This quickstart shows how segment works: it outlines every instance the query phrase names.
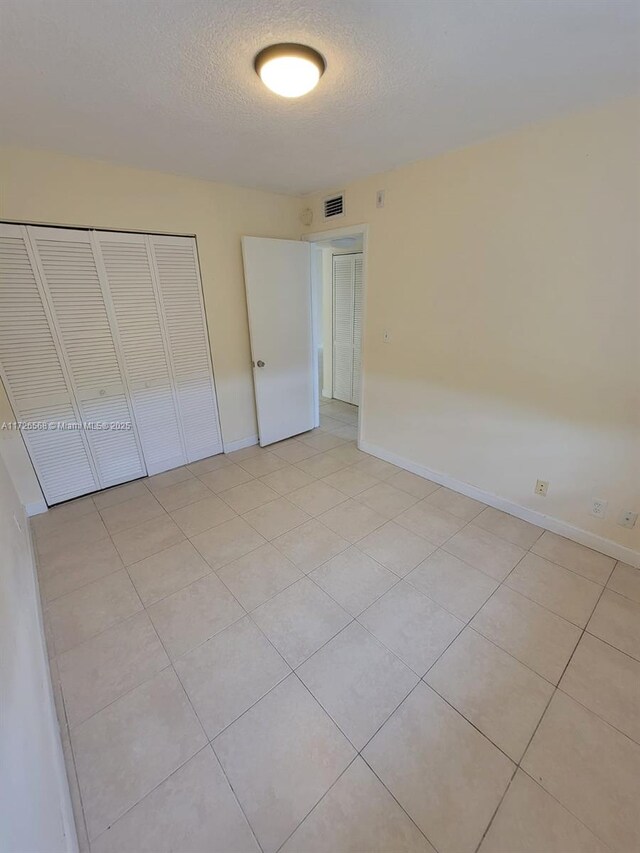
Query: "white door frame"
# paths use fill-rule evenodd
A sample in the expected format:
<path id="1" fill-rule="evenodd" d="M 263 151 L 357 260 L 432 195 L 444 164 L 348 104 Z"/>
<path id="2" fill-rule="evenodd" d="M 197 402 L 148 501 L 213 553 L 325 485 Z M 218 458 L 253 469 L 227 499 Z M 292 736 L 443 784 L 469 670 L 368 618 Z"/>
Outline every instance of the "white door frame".
<path id="1" fill-rule="evenodd" d="M 369 228 L 368 224 L 361 223 L 355 225 L 304 234 L 299 239 L 313 243 L 350 236 L 362 236 L 363 274 L 362 321 L 362 343 L 366 336 L 368 277 L 368 236 Z M 364 348 L 362 345 L 361 350 L 360 402 L 358 410 L 357 447 L 361 444 L 363 428 L 363 405 L 365 398 L 365 369 Z M 316 377 L 318 373 L 318 357 L 317 346 L 314 341 L 314 369 Z M 317 394 L 318 404 L 317 422 L 319 422 L 319 394 Z M 317 317 L 314 317 L 313 325 L 315 334 Z"/>

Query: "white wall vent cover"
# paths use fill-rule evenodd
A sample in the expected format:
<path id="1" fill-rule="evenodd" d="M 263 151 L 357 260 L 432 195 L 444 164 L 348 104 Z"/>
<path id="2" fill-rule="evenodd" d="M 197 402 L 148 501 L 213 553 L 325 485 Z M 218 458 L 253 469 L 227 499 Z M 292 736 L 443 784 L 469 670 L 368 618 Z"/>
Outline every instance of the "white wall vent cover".
<path id="1" fill-rule="evenodd" d="M 324 220 L 345 216 L 344 192 L 338 194 L 334 194 L 324 199 Z"/>

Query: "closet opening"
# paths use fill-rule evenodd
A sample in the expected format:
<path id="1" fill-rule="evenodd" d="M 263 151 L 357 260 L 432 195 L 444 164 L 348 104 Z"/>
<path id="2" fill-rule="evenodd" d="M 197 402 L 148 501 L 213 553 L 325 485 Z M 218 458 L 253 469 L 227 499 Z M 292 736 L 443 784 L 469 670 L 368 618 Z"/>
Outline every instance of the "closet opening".
<path id="1" fill-rule="evenodd" d="M 0 223 L 0 375 L 22 439 L 48 506 L 213 456 L 223 451 L 218 409 L 195 238 L 148 233 Z"/>

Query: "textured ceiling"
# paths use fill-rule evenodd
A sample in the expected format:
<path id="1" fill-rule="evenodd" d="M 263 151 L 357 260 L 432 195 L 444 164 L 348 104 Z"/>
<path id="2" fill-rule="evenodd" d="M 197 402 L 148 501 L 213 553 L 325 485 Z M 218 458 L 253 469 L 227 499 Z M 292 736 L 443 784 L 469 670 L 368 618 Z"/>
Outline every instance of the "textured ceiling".
<path id="1" fill-rule="evenodd" d="M 99 158 L 124 164 L 293 193 L 338 188 L 346 181 L 477 141 L 537 120 L 637 92 L 640 4 L 635 0 L 261 0 L 0 0 L 0 105 L 3 142 Z M 329 66 L 317 90 L 299 101 L 282 100 L 264 88 L 251 67 L 257 50 L 279 40 L 309 43 L 323 52 Z"/>

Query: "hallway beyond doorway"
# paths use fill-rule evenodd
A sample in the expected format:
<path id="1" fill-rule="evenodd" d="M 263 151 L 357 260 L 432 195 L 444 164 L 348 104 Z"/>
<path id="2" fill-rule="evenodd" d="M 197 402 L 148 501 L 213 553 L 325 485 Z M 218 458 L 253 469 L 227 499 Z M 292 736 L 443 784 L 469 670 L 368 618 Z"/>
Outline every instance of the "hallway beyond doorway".
<path id="1" fill-rule="evenodd" d="M 320 428 L 324 431 L 346 440 L 356 440 L 359 410 L 358 406 L 321 396 L 320 401 Z"/>

